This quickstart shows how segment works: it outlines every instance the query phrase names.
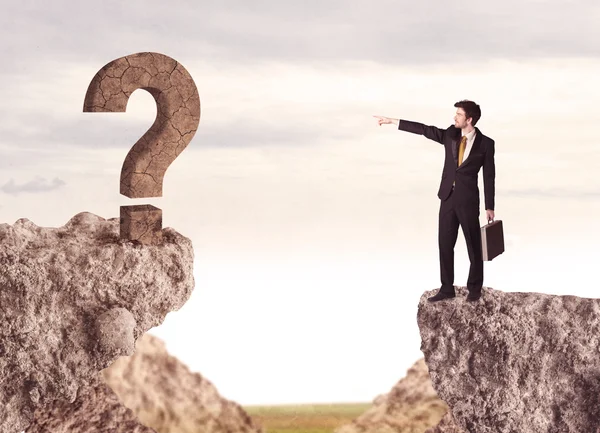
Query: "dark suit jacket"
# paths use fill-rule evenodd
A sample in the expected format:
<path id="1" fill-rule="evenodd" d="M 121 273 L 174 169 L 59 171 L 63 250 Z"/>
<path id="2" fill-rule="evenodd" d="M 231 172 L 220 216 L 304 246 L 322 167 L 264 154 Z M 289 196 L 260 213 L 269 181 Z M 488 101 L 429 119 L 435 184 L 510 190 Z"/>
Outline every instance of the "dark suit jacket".
<path id="1" fill-rule="evenodd" d="M 461 136 L 461 130 L 452 125 L 445 130 L 415 122 L 400 119 L 398 129 L 409 132 L 422 135 L 443 145 L 445 149 L 445 161 L 438 193 L 438 197 L 442 200 L 446 199 L 452 190 L 453 182 L 455 182 L 455 202 L 459 204 L 479 206 L 478 173 L 483 165 L 483 174 L 485 209 L 494 210 L 495 183 L 494 140 L 482 134 L 479 129 L 475 127 L 476 133 L 475 140 L 468 156 L 458 168 L 458 146 Z"/>

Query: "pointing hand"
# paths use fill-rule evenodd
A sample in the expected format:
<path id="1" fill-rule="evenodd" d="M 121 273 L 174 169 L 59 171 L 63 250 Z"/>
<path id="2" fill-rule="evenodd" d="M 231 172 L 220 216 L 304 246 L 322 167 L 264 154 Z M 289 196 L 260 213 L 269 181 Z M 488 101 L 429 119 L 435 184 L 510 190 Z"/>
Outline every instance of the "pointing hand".
<path id="1" fill-rule="evenodd" d="M 383 124 L 393 124 L 395 119 L 390 118 L 382 116 L 372 116 L 378 119 L 378 123 L 380 127 Z"/>

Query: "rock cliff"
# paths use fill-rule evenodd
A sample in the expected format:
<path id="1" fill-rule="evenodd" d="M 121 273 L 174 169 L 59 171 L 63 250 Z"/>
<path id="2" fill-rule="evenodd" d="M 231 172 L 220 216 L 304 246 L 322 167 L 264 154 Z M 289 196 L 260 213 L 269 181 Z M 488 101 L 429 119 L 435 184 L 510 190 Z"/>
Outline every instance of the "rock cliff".
<path id="1" fill-rule="evenodd" d="M 108 368 L 102 371 L 91 385 L 80 388 L 78 397 L 73 404 L 61 402 L 36 411 L 34 423 L 25 433 L 82 433 L 98 431 L 109 433 L 133 432 L 138 433 L 264 433 L 261 429 L 239 405 L 222 397 L 213 384 L 197 373 L 193 373 L 182 363 L 168 354 L 162 341 L 149 333 L 137 339 L 135 355 L 120 358 Z"/>
<path id="2" fill-rule="evenodd" d="M 163 341 L 147 333 L 138 340 L 135 354 L 129 357 L 123 357 L 102 372 L 103 379 L 114 391 L 125 406 L 131 409 L 143 424 L 151 427 L 159 433 L 195 433 L 200 431 L 204 433 L 262 433 L 262 429 L 251 418 L 240 405 L 222 397 L 211 382 L 198 373 L 191 372 L 188 367 L 167 352 Z"/>
<path id="3" fill-rule="evenodd" d="M 484 287 L 481 299 L 473 304 L 465 302 L 466 288 L 460 286 L 454 299 L 430 304 L 426 298 L 436 292 L 431 290 L 423 294 L 418 305 L 418 320 L 422 341 L 421 347 L 435 391 L 449 406 L 452 415 L 445 418 L 445 423 L 453 418 L 458 429 L 470 433 L 575 433 L 600 431 L 600 299 L 590 299 L 573 296 L 559 296 L 540 293 L 505 292 Z M 449 432 L 453 430 L 431 430 L 437 432 Z"/>
<path id="4" fill-rule="evenodd" d="M 77 397 L 73 403 L 65 401 L 56 401 L 52 404 L 43 408 L 38 408 L 35 412 L 33 421 L 25 431 L 25 433 L 156 433 L 156 431 L 141 424 L 132 411 L 121 404 L 116 395 L 99 377 L 94 383 L 79 388 Z"/>
<path id="5" fill-rule="evenodd" d="M 406 376 L 400 380 L 388 393 L 379 396 L 373 401 L 373 406 L 351 423 L 336 429 L 334 433 L 423 433 L 425 429 L 436 425 L 447 410 L 447 405 L 437 397 L 430 380 L 427 367 L 423 359 L 419 359 L 407 372 Z"/>
<path id="6" fill-rule="evenodd" d="M 98 374 L 120 356 L 132 354 L 136 339 L 151 328 L 162 323 L 167 313 L 178 309 L 187 301 L 194 287 L 193 270 L 193 251 L 191 241 L 170 228 L 164 228 L 162 244 L 148 246 L 119 239 L 119 220 L 114 218 L 107 220 L 86 211 L 74 216 L 65 226 L 58 228 L 43 228 L 24 218 L 17 220 L 14 225 L 0 224 L 0 433 L 22 432 L 32 420 L 34 411 L 57 400 L 74 401 L 79 388 L 94 380 Z"/>

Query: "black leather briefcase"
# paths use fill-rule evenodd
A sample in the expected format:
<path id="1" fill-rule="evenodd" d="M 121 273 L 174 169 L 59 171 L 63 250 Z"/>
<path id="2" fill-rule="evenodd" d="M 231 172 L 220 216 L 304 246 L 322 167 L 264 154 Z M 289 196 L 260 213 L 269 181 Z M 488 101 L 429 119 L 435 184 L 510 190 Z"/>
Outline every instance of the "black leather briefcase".
<path id="1" fill-rule="evenodd" d="M 502 220 L 496 220 L 482 227 L 481 228 L 481 236 L 483 259 L 485 261 L 490 261 L 505 251 Z"/>

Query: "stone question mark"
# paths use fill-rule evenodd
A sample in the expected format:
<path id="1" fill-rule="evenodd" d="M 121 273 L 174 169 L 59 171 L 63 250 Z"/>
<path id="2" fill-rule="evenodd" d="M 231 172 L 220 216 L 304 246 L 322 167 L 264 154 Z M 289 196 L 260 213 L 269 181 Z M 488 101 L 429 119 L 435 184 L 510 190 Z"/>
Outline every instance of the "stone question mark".
<path id="1" fill-rule="evenodd" d="M 187 70 L 175 60 L 163 54 L 151 52 L 141 52 L 118 58 L 110 62 L 97 72 L 88 87 L 84 101 L 83 112 L 125 112 L 130 95 L 137 89 L 147 90 L 153 97 L 157 105 L 157 114 L 154 123 L 129 151 L 122 166 L 120 181 L 120 193 L 130 198 L 161 197 L 164 175 L 168 167 L 187 146 L 195 134 L 200 120 L 200 102 L 196 85 Z M 134 240 L 146 245 L 156 245 L 162 242 L 162 210 L 151 205 L 120 206 L 120 238 L 126 240 Z"/>

